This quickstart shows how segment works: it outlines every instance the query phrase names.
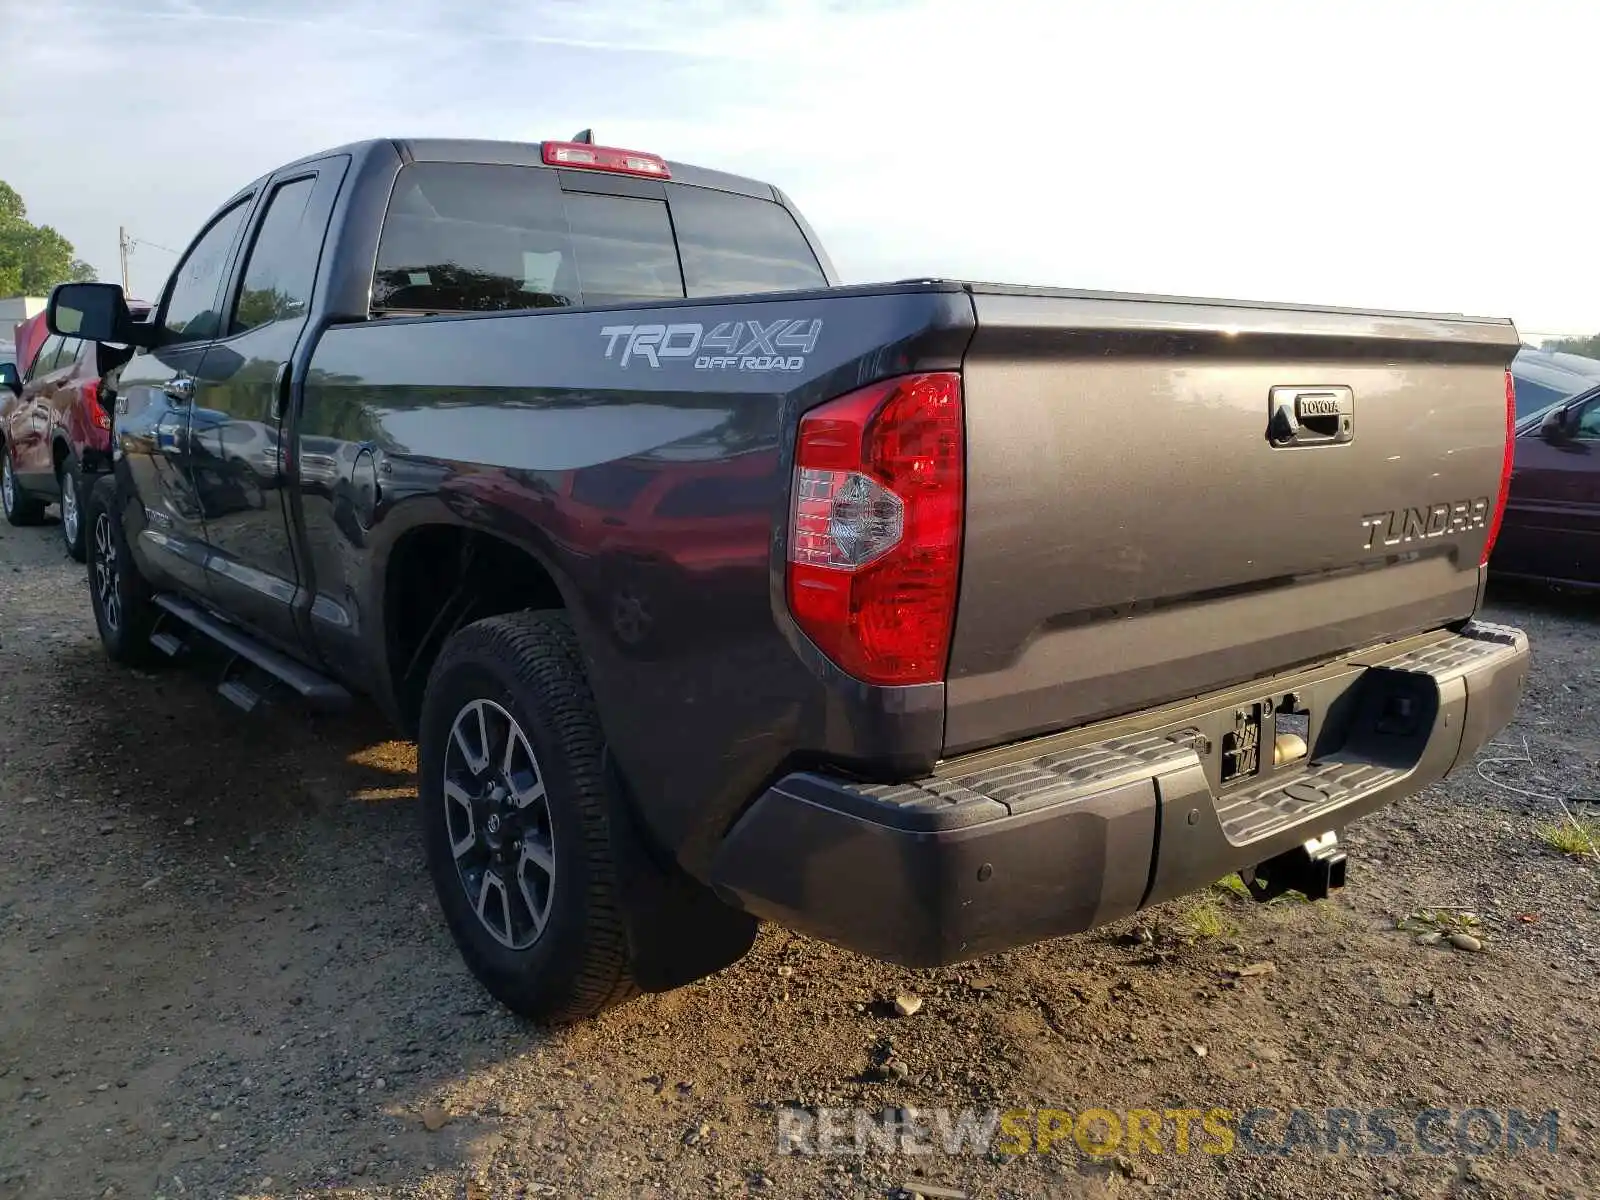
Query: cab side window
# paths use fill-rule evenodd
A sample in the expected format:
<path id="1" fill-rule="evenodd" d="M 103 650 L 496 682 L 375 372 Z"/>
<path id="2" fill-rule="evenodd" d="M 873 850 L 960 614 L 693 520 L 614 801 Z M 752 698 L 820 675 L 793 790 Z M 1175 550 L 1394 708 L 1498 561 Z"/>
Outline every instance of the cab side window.
<path id="1" fill-rule="evenodd" d="M 207 340 L 218 336 L 222 322 L 218 309 L 220 292 L 229 254 L 250 205 L 248 198 L 239 202 L 217 219 L 195 244 L 175 271 L 175 280 L 162 317 L 166 342 L 173 343 Z"/>
<path id="2" fill-rule="evenodd" d="M 314 176 L 282 183 L 273 193 L 250 250 L 230 332 L 235 333 L 283 320 L 304 318 L 308 310 L 326 223 L 326 211 L 314 211 L 311 203 L 317 182 Z"/>

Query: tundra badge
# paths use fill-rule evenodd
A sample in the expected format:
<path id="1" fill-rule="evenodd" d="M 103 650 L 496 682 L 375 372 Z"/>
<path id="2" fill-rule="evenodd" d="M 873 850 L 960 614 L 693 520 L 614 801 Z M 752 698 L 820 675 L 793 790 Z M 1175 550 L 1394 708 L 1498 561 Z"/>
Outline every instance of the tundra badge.
<path id="1" fill-rule="evenodd" d="M 1390 547 L 1415 541 L 1433 539 L 1448 534 L 1457 534 L 1484 527 L 1487 522 L 1490 504 L 1488 496 L 1475 499 L 1369 514 L 1362 517 L 1362 527 L 1365 533 L 1365 549 L 1375 548 L 1381 535 L 1381 546 Z"/>

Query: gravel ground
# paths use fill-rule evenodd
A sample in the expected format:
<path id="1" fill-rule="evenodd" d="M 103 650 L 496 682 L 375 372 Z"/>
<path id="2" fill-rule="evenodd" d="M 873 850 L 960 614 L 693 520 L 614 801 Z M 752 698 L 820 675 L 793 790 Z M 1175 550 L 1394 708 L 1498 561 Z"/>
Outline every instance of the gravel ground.
<path id="1" fill-rule="evenodd" d="M 942 971 L 903 972 L 770 928 L 736 969 L 671 995 L 643 998 L 589 1025 L 553 1033 L 526 1027 L 492 1005 L 458 963 L 425 880 L 412 815 L 414 754 L 368 714 L 323 721 L 289 708 L 240 715 L 197 672 L 125 673 L 103 660 L 89 612 L 84 571 L 59 552 L 56 529 L 0 529 L 0 1168 L 0 1197 L 425 1197 L 733 1195 L 886 1196 L 903 1187 L 929 1196 L 1502 1197 L 1600 1195 L 1597 865 L 1549 850 L 1537 832 L 1557 811 L 1468 771 L 1351 829 L 1351 885 L 1328 903 L 1254 905 L 1221 888 L 1094 933 Z M 1397 1109 L 1405 1124 L 1426 1107 L 1560 1110 L 1559 1149 L 1482 1155 L 1174 1152 L 1083 1155 L 1068 1138 L 1048 1154 L 779 1154 L 779 1113 L 792 1104 L 923 1110 L 941 1107 L 1275 1109 L 1262 1136 L 1281 1143 L 1288 1109 Z M 1536 670 L 1516 726 L 1485 757 L 1483 773 L 1526 791 L 1600 797 L 1600 656 L 1595 607 L 1525 592 L 1497 597 L 1490 616 L 1532 633 Z M 1423 944 L 1396 923 L 1416 912 L 1449 909 L 1482 950 Z M 913 1016 L 896 1015 L 899 995 L 922 1000 Z"/>

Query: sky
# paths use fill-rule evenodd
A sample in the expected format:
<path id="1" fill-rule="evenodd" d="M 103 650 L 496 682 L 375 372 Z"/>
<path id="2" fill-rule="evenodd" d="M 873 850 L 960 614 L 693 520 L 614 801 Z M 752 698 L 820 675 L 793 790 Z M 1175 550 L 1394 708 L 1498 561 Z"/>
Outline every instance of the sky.
<path id="1" fill-rule="evenodd" d="M 1600 332 L 1600 288 L 1590 155 L 1600 52 L 1600 6 L 1577 1 L 1107 0 L 0 0 L 0 175 L 24 196 L 32 219 L 56 226 L 105 279 L 118 279 L 118 225 L 139 240 L 130 262 L 134 294 L 154 299 L 182 246 L 228 194 L 287 160 L 363 137 L 457 136 L 536 141 L 594 128 L 596 141 L 761 178 L 779 184 L 808 216 L 847 282 L 935 275 L 1012 283 L 1511 316 L 1526 335 Z"/>

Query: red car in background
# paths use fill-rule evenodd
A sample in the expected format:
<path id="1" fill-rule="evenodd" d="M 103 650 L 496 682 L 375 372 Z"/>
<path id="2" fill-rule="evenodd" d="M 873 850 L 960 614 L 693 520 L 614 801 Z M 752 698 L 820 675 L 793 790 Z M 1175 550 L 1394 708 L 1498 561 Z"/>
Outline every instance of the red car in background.
<path id="1" fill-rule="evenodd" d="M 42 314 L 14 325 L 15 336 L 14 341 L 15 362 L 20 372 L 24 364 L 31 362 L 36 351 L 49 334 Z"/>
<path id="2" fill-rule="evenodd" d="M 110 434 L 116 372 L 131 356 L 131 348 L 48 334 L 42 314 L 16 325 L 15 345 L 18 361 L 0 393 L 0 506 L 11 525 L 39 524 L 48 502 L 60 500 L 62 537 L 70 555 L 81 562 L 85 556 L 80 504 L 95 475 L 110 470 Z M 148 317 L 149 305 L 132 307 L 136 320 Z"/>

